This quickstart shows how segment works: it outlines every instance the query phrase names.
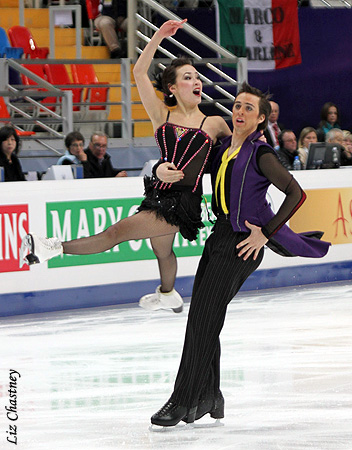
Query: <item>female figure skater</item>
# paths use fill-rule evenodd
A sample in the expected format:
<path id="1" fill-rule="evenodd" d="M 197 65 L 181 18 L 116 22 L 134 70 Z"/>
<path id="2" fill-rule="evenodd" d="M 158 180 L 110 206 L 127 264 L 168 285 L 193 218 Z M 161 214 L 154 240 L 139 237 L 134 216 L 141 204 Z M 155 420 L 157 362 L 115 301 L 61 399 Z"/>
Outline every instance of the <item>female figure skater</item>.
<path id="1" fill-rule="evenodd" d="M 195 68 L 188 59 L 176 59 L 163 73 L 162 80 L 165 102 L 159 99 L 149 78 L 147 73 L 156 49 L 163 39 L 174 35 L 187 19 L 180 21 L 171 20 L 164 23 L 154 35 L 139 58 L 134 68 L 134 76 L 142 102 L 152 122 L 156 140 L 161 152 L 161 159 L 156 170 L 157 178 L 146 184 L 146 196 L 141 205 L 137 214 L 122 220 L 97 235 L 61 243 L 57 238 L 41 238 L 32 233 L 25 236 L 21 245 L 22 253 L 30 252 L 24 259 L 28 264 L 40 263 L 60 254 L 89 254 L 103 252 L 124 241 L 150 238 L 153 250 L 158 260 L 161 282 L 156 294 L 143 297 L 140 304 L 147 309 L 171 308 L 176 312 L 182 311 L 184 301 L 174 288 L 177 267 L 176 258 L 172 248 L 175 235 L 179 230 L 187 240 L 194 240 L 202 224 L 201 219 L 201 210 L 202 176 L 213 145 L 217 139 L 232 134 L 222 116 L 207 117 L 200 111 L 198 106 L 201 101 L 202 84 Z M 167 106 L 177 105 L 171 112 Z"/>
<path id="2" fill-rule="evenodd" d="M 233 136 L 224 139 L 212 162 L 213 210 L 218 217 L 212 233 L 207 240 L 195 279 L 189 313 L 182 357 L 172 396 L 166 403 L 151 419 L 152 424 L 163 426 L 174 426 L 182 420 L 190 424 L 208 413 L 215 419 L 224 418 L 224 399 L 220 390 L 220 346 L 219 337 L 224 321 L 228 304 L 238 291 L 243 283 L 262 261 L 264 244 L 283 256 L 323 257 L 327 252 L 330 244 L 319 240 L 323 233 L 319 232 L 296 234 L 284 224 L 303 203 L 306 196 L 291 174 L 282 166 L 272 148 L 258 139 L 266 127 L 271 108 L 267 96 L 257 89 L 245 84 L 236 97 L 233 109 Z M 275 216 L 266 200 L 266 192 L 271 182 L 287 196 Z"/>

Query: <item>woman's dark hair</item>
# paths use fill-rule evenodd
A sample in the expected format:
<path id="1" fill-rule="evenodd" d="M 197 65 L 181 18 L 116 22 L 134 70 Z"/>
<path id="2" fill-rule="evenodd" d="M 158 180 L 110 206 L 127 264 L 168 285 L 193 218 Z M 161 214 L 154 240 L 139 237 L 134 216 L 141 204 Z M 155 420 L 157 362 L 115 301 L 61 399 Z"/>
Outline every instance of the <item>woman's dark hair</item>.
<path id="1" fill-rule="evenodd" d="M 20 147 L 20 140 L 18 135 L 15 129 L 11 126 L 5 126 L 0 129 L 0 150 L 2 153 L 2 143 L 12 136 L 15 138 L 16 142 L 16 147 L 14 151 L 15 154 L 18 154 Z"/>
<path id="2" fill-rule="evenodd" d="M 74 131 L 69 133 L 68 133 L 65 139 L 64 143 L 67 149 L 71 146 L 74 141 L 83 141 L 84 144 L 84 139 L 83 135 L 79 132 L 78 131 Z"/>
<path id="3" fill-rule="evenodd" d="M 155 88 L 164 93 L 164 102 L 168 107 L 176 106 L 177 102 L 175 96 L 171 93 L 169 89 L 169 85 L 175 84 L 176 80 L 177 73 L 177 69 L 185 65 L 189 65 L 194 66 L 193 62 L 190 58 L 184 57 L 179 57 L 174 59 L 168 67 L 166 67 L 164 71 L 159 73 L 155 75 Z"/>
<path id="4" fill-rule="evenodd" d="M 268 122 L 269 115 L 271 114 L 271 106 L 269 100 L 272 96 L 270 94 L 264 93 L 260 90 L 252 86 L 245 82 L 241 86 L 236 96 L 242 93 L 248 93 L 253 95 L 259 98 L 259 115 L 264 114 L 265 118 L 263 122 L 258 124 L 257 131 L 265 130 L 267 126 Z"/>
<path id="5" fill-rule="evenodd" d="M 337 105 L 332 102 L 326 102 L 323 106 L 321 112 L 321 122 L 319 123 L 319 127 L 321 127 L 325 126 L 328 122 L 328 112 L 331 107 L 335 107 L 337 111 L 337 118 L 336 123 L 339 124 L 340 122 L 339 107 L 338 109 Z"/>

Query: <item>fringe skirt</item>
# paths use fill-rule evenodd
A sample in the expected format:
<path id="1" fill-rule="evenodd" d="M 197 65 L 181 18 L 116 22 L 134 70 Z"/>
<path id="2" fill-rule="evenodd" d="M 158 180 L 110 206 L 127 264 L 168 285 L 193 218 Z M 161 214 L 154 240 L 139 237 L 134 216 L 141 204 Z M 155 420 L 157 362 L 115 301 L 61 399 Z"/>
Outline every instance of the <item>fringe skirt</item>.
<path id="1" fill-rule="evenodd" d="M 192 193 L 191 190 L 160 190 L 155 187 L 155 179 L 145 176 L 144 179 L 145 193 L 145 197 L 137 211 L 151 210 L 155 212 L 157 217 L 165 219 L 167 223 L 179 227 L 181 235 L 187 240 L 192 241 L 196 239 L 200 228 L 205 227 L 201 220 L 201 195 Z"/>

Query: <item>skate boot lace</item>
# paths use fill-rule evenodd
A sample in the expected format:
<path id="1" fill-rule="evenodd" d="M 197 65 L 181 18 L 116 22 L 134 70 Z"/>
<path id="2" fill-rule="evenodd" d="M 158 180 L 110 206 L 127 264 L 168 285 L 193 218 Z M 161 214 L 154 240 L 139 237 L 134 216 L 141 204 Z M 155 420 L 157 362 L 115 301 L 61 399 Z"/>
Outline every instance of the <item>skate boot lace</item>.
<path id="1" fill-rule="evenodd" d="M 163 406 L 156 414 L 160 416 L 164 415 L 171 411 L 173 409 L 177 407 L 177 406 L 174 402 L 170 401 L 167 402 L 167 403 L 163 405 Z"/>
<path id="2" fill-rule="evenodd" d="M 47 249 L 50 250 L 59 250 L 61 245 L 61 243 L 58 238 L 54 237 L 55 238 L 46 238 L 38 237 L 38 238 L 43 246 Z"/>
<path id="3" fill-rule="evenodd" d="M 152 297 L 148 299 L 148 302 L 152 304 L 158 304 L 160 302 L 160 298 L 157 296 L 154 295 L 156 294 L 152 294 Z"/>

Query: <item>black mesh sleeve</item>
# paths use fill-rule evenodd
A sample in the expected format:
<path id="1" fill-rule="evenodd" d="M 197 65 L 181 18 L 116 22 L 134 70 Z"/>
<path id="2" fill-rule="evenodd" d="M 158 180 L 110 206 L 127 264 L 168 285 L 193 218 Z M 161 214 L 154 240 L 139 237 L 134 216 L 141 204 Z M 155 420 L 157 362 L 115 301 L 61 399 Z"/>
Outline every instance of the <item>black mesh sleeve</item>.
<path id="1" fill-rule="evenodd" d="M 284 168 L 273 151 L 266 152 L 265 147 L 260 147 L 258 150 L 258 156 L 257 158 L 259 169 L 268 180 L 281 191 L 287 195 L 277 213 L 261 230 L 268 240 L 272 236 L 282 227 L 304 202 L 306 198 L 306 195 L 292 175 Z"/>

